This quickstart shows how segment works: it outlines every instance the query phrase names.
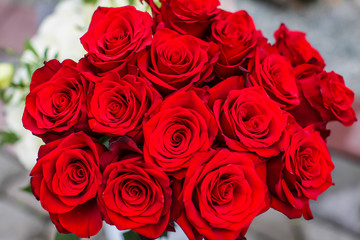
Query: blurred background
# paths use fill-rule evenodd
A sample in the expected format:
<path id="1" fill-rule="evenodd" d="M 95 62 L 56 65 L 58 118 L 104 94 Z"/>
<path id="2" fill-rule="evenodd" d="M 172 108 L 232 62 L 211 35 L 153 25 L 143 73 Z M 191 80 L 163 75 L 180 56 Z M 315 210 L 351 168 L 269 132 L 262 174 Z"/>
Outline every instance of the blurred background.
<path id="1" fill-rule="evenodd" d="M 96 5 L 92 4 L 95 0 L 0 0 L 0 90 L 9 86 L 8 79 L 14 77 L 17 81 L 14 88 L 19 87 L 37 63 L 57 55 L 60 59 L 73 58 L 82 54 L 79 38 L 85 30 Z M 289 29 L 306 32 L 308 41 L 320 52 L 327 64 L 326 71 L 334 71 L 343 75 L 347 86 L 355 92 L 356 99 L 353 107 L 360 119 L 360 0 L 221 0 L 222 8 L 231 11 L 244 9 L 252 16 L 256 25 L 270 41 L 274 42 L 273 33 L 281 23 L 286 23 Z M 319 200 L 311 203 L 315 220 L 307 221 L 302 219 L 289 221 L 286 216 L 274 211 L 269 211 L 254 220 L 247 236 L 248 240 L 317 240 L 321 239 L 356 240 L 360 239 L 360 125 L 357 121 L 352 127 L 345 127 L 337 123 L 330 123 L 331 135 L 327 141 L 335 166 L 333 173 L 333 181 L 337 184 L 320 196 Z M 6 105 L 0 99 L 0 131 L 1 135 L 0 146 L 0 240 L 53 240 L 55 230 L 48 217 L 34 197 L 21 189 L 27 186 L 29 181 L 29 171 L 34 163 L 39 142 L 20 127 L 22 110 L 21 97 L 9 100 Z M 103 230 L 91 239 L 106 239 Z M 109 0 L 108 3 L 119 4 L 120 0 Z M 16 72 L 12 66 L 17 66 Z M 83 1 L 87 2 L 85 8 Z"/>

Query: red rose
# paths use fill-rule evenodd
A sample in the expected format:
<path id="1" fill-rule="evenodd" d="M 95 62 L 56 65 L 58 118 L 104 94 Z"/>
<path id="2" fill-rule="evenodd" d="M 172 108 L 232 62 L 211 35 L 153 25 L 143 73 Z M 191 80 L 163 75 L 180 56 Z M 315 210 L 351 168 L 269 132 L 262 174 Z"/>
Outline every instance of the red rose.
<path id="1" fill-rule="evenodd" d="M 354 101 L 354 92 L 345 86 L 344 80 L 342 76 L 333 72 L 322 72 L 319 79 L 320 90 L 322 94 L 323 106 L 327 111 L 331 120 L 337 120 L 346 126 L 352 125 L 355 120 L 356 122 L 356 116 L 354 111 L 352 107 L 351 107 Z M 307 96 L 308 100 L 311 97 Z M 314 104 L 315 108 L 318 107 Z"/>
<path id="2" fill-rule="evenodd" d="M 157 25 L 160 26 L 164 25 L 167 28 L 173 29 L 181 34 L 188 34 L 192 35 L 196 37 L 202 38 L 208 29 L 212 19 L 221 11 L 217 8 L 220 4 L 219 0 L 160 0 L 162 6 L 159 8 L 155 5 L 153 0 L 144 0 L 149 3 L 153 11 L 154 17 Z"/>
<path id="3" fill-rule="evenodd" d="M 272 160 L 268 161 L 268 183 L 270 191 L 273 196 L 271 206 L 275 209 L 285 214 L 290 218 L 297 218 L 304 214 L 304 218 L 311 219 L 312 215 L 309 206 L 309 199 L 316 200 L 318 196 L 332 185 L 332 179 L 330 174 L 334 167 L 331 158 L 324 141 L 316 131 L 311 126 L 304 129 L 300 129 L 291 133 L 290 143 L 284 154 Z"/>
<path id="4" fill-rule="evenodd" d="M 269 46 L 262 48 L 257 48 L 255 56 L 249 63 L 249 72 L 251 72 L 249 79 L 250 85 L 263 87 L 269 96 L 278 103 L 281 108 L 287 110 L 295 107 L 300 104 L 299 93 L 298 88 L 296 84 L 294 71 L 288 59 L 280 55 L 275 48 Z"/>
<path id="5" fill-rule="evenodd" d="M 87 120 L 86 95 L 88 87 L 88 83 L 80 74 L 76 68 L 77 64 L 71 60 L 66 60 L 62 63 L 56 60 L 52 60 L 46 63 L 43 67 L 35 71 L 32 77 L 30 88 L 30 92 L 26 98 L 24 114 L 22 120 L 24 127 L 29 130 L 34 134 L 42 138 L 46 143 L 75 131 L 88 130 Z"/>
<path id="6" fill-rule="evenodd" d="M 103 177 L 103 184 L 99 194 L 99 201 L 105 215 L 105 219 L 107 223 L 115 225 L 120 230 L 131 229 L 144 236 L 152 239 L 157 238 L 164 232 L 169 222 L 172 192 L 170 186 L 170 181 L 167 175 L 159 168 L 153 164 L 143 162 L 143 155 L 138 153 L 140 150 L 134 149 L 131 145 L 127 146 L 130 140 L 126 142 L 118 141 L 114 143 L 112 147 L 115 151 L 104 154 L 101 161 L 112 162 L 105 169 Z M 116 149 L 121 149 L 120 154 L 118 150 Z M 114 158 L 118 161 L 113 162 Z M 127 153 L 124 149 L 128 149 Z M 132 148 L 135 151 L 131 152 Z"/>
<path id="7" fill-rule="evenodd" d="M 83 46 L 88 53 L 85 58 L 95 67 L 90 69 L 96 73 L 101 73 L 109 71 L 120 71 L 122 74 L 127 71 L 125 68 L 128 63 L 133 63 L 136 54 L 145 49 L 151 44 L 152 38 L 152 17 L 147 13 L 136 10 L 133 6 L 125 6 L 125 7 L 113 8 L 99 7 L 95 12 L 93 16 L 88 30 L 80 40 Z"/>
<path id="8" fill-rule="evenodd" d="M 145 79 L 131 75 L 127 75 L 121 79 L 117 73 L 110 73 L 101 78 L 95 85 L 94 92 L 91 98 L 89 110 L 89 124 L 91 129 L 95 132 L 102 133 L 111 136 L 127 135 L 131 137 L 135 137 L 142 132 L 142 124 L 144 116 L 150 112 L 157 105 L 161 102 L 161 96 Z"/>
<path id="9" fill-rule="evenodd" d="M 284 56 L 290 59 L 293 66 L 298 66 L 296 65 L 307 63 L 316 65 L 323 69 L 325 66 L 324 60 L 316 49 L 312 47 L 310 43 L 305 39 L 305 33 L 296 31 L 289 31 L 285 24 L 281 24 L 279 28 L 274 34 L 276 42 L 275 44 L 280 53 Z"/>
<path id="10" fill-rule="evenodd" d="M 167 173 L 179 179 L 184 178 L 186 170 L 189 165 L 189 161 L 193 154 L 199 151 L 207 151 L 212 145 L 218 131 L 214 117 L 203 101 L 196 95 L 194 91 L 188 92 L 178 92 L 170 96 L 161 104 L 159 108 L 150 119 L 143 127 L 145 143 L 144 144 L 144 153 L 146 162 L 152 162 L 159 166 Z"/>
<path id="11" fill-rule="evenodd" d="M 139 57 L 138 62 L 138 66 L 141 72 L 147 79 L 151 81 L 158 90 L 164 94 L 168 94 L 181 88 L 185 87 L 189 87 L 193 85 L 198 85 L 205 81 L 209 81 L 212 79 L 213 65 L 216 61 L 218 56 L 218 49 L 216 45 L 212 43 L 208 43 L 192 36 L 188 35 L 181 35 L 169 29 L 164 29 L 156 32 L 154 36 L 153 43 L 151 47 L 151 51 Z"/>
<path id="12" fill-rule="evenodd" d="M 337 120 L 346 126 L 352 125 L 356 118 L 355 112 L 351 106 L 354 100 L 354 93 L 350 89 L 346 87 L 342 76 L 339 75 L 334 72 L 330 72 L 320 71 L 320 69 L 308 64 L 303 64 L 296 67 L 297 81 L 303 97 L 299 106 L 291 110 L 290 112 L 295 118 L 298 123 L 303 127 L 309 126 L 311 124 L 315 124 L 316 128 L 323 130 L 328 122 L 332 120 Z"/>
<path id="13" fill-rule="evenodd" d="M 235 240 L 244 235 L 252 221 L 257 215 L 268 209 L 269 205 L 269 199 L 267 187 L 256 171 L 254 162 L 258 161 L 258 157 L 252 154 L 246 153 L 231 152 L 225 149 L 218 151 L 201 152 L 194 155 L 185 178 L 183 189 L 183 201 L 185 212 L 177 221 L 187 235 L 189 239 L 202 239 L 199 235 L 210 240 Z"/>
<path id="14" fill-rule="evenodd" d="M 82 132 L 78 132 L 70 135 L 64 138 L 47 144 L 40 147 L 38 160 L 31 173 L 31 185 L 33 194 L 40 202 L 43 208 L 48 211 L 53 222 L 61 233 L 74 233 L 80 237 L 88 238 L 98 232 L 102 226 L 102 218 L 96 200 L 98 189 L 101 183 L 102 178 L 99 166 L 100 155 L 105 151 L 105 147 L 102 145 L 93 141 L 94 140 Z"/>
<path id="15" fill-rule="evenodd" d="M 256 45 L 257 45 L 260 34 L 256 31 L 254 23 L 251 17 L 247 12 L 242 10 L 235 13 L 232 13 L 224 11 L 218 16 L 211 26 L 211 33 L 210 40 L 218 44 L 222 50 L 218 61 L 216 65 L 215 70 L 221 78 L 225 78 L 231 76 L 240 74 L 242 71 L 239 67 L 244 67 L 244 62 L 247 57 L 250 57 Z"/>
<path id="16" fill-rule="evenodd" d="M 286 145 L 286 137 L 283 131 L 287 125 L 287 114 L 282 111 L 276 102 L 270 99 L 262 87 L 252 87 L 239 90 L 233 90 L 229 92 L 226 98 L 221 98 L 215 101 L 213 107 L 216 120 L 228 147 L 236 151 L 249 151 L 254 152 L 263 157 L 268 157 L 275 156 L 281 152 Z"/>

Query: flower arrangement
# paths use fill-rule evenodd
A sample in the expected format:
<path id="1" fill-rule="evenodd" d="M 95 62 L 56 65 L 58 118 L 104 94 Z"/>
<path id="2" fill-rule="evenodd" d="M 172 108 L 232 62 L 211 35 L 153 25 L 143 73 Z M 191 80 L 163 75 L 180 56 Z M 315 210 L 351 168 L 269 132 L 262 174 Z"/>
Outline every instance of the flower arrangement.
<path id="1" fill-rule="evenodd" d="M 252 220 L 272 207 L 290 218 L 313 218 L 309 204 L 332 185 L 331 172 L 334 167 L 325 142 L 329 132 L 326 128 L 328 121 L 338 121 L 347 127 L 357 120 L 352 106 L 354 93 L 345 86 L 343 78 L 337 73 L 324 71 L 325 61 L 306 39 L 303 32 L 289 30 L 283 23 L 275 33 L 275 43 L 271 44 L 255 26 L 251 17 L 245 10 L 232 13 L 220 9 L 218 0 L 203 1 L 161 0 L 160 4 L 147 0 L 152 12 L 152 16 L 131 6 L 117 7 L 100 7 L 94 12 L 88 31 L 79 39 L 87 54 L 77 62 L 67 59 L 61 62 L 55 59 L 48 61 L 33 74 L 22 120 L 24 127 L 46 142 L 39 150 L 37 162 L 30 174 L 32 191 L 61 233 L 73 233 L 80 237 L 91 237 L 101 229 L 103 220 L 121 230 L 131 229 L 146 239 L 155 239 L 167 231 L 174 231 L 174 224 L 178 223 L 189 239 L 244 239 Z"/>

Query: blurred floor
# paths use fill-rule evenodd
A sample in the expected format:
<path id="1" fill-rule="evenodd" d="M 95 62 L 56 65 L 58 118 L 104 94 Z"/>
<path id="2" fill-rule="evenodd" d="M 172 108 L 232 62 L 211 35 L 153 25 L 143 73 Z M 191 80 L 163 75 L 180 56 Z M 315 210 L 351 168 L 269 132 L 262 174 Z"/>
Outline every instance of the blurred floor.
<path id="1" fill-rule="evenodd" d="M 248 240 L 306 240 L 332 239 L 355 240 L 360 238 L 360 125 L 356 123 L 351 128 L 346 128 L 339 124 L 330 124 L 333 133 L 329 139 L 329 145 L 336 168 L 333 173 L 333 181 L 337 184 L 323 194 L 318 201 L 311 204 L 315 219 L 310 221 L 300 220 L 290 221 L 281 214 L 274 211 L 270 211 L 257 218 L 253 223 L 247 236 Z M 347 85 L 355 91 L 357 98 L 354 107 L 360 117 L 360 83 L 359 79 L 360 73 L 360 0 L 320 0 L 316 3 L 308 5 L 295 5 L 291 4 L 286 7 L 278 7 L 266 3 L 266 1 L 246 0 L 240 0 L 236 2 L 229 0 L 223 0 L 223 7 L 228 10 L 241 9 L 247 10 L 253 18 L 258 28 L 273 42 L 272 34 L 283 21 L 291 29 L 307 32 L 308 39 L 320 52 L 327 63 L 327 70 L 333 70 L 344 76 Z M 10 148 L 2 148 L 0 154 L 0 240 L 52 240 L 51 236 L 54 232 L 54 227 L 48 220 L 47 215 L 34 198 L 20 189 L 28 184 L 29 172 L 20 165 L 12 153 Z M 25 39 L 30 38 L 36 31 L 37 27 L 43 18 L 52 11 L 56 0 L 0 0 L 0 62 L 8 61 L 13 63 L 17 59 L 4 53 L 3 49 L 10 48 L 20 53 Z M 93 239 L 104 239 L 103 232 Z M 0 116 L 0 126 L 4 123 Z"/>

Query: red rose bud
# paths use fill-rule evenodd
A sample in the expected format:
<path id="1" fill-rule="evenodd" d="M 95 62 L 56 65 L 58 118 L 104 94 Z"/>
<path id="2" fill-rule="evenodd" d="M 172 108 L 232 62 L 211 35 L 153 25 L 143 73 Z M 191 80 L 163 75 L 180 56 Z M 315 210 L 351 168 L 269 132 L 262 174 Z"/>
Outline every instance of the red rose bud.
<path id="1" fill-rule="evenodd" d="M 25 108 L 22 120 L 24 127 L 29 130 L 35 135 L 40 137 L 46 142 L 52 141 L 76 131 L 87 131 L 89 128 L 87 122 L 87 111 L 86 102 L 88 87 L 88 82 L 78 72 L 76 63 L 71 60 L 65 60 L 62 64 L 57 60 L 45 61 L 45 65 L 34 72 L 30 86 L 30 92 L 26 98 L 25 104 Z"/>
<path id="2" fill-rule="evenodd" d="M 96 201 L 98 189 L 102 180 L 102 176 L 100 170 L 100 155 L 106 150 L 104 146 L 96 142 L 91 138 L 82 132 L 78 132 L 70 135 L 64 138 L 47 144 L 40 147 L 38 160 L 31 173 L 31 185 L 32 191 L 35 196 L 40 202 L 43 208 L 48 211 L 52 220 L 60 233 L 74 233 L 80 237 L 88 238 L 98 233 L 102 226 L 102 217 Z"/>
<path id="3" fill-rule="evenodd" d="M 86 58 L 91 65 L 90 70 L 97 74 L 110 71 L 118 71 L 124 76 L 127 72 L 126 65 L 134 63 L 135 55 L 145 49 L 151 44 L 152 38 L 152 19 L 148 13 L 142 12 L 137 10 L 131 6 L 124 6 L 126 7 L 113 8 L 99 7 L 95 12 L 93 16 L 88 30 L 80 40 L 84 48 L 88 53 Z"/>
<path id="4" fill-rule="evenodd" d="M 286 57 L 290 59 L 291 62 L 294 67 L 300 64 L 306 63 L 311 64 L 318 66 L 323 69 L 325 67 L 325 63 L 323 59 L 317 50 L 311 46 L 311 44 L 306 40 L 305 33 L 301 32 L 288 30 L 284 23 L 279 28 L 274 34 L 275 39 L 276 41 L 275 45 L 281 54 Z"/>

